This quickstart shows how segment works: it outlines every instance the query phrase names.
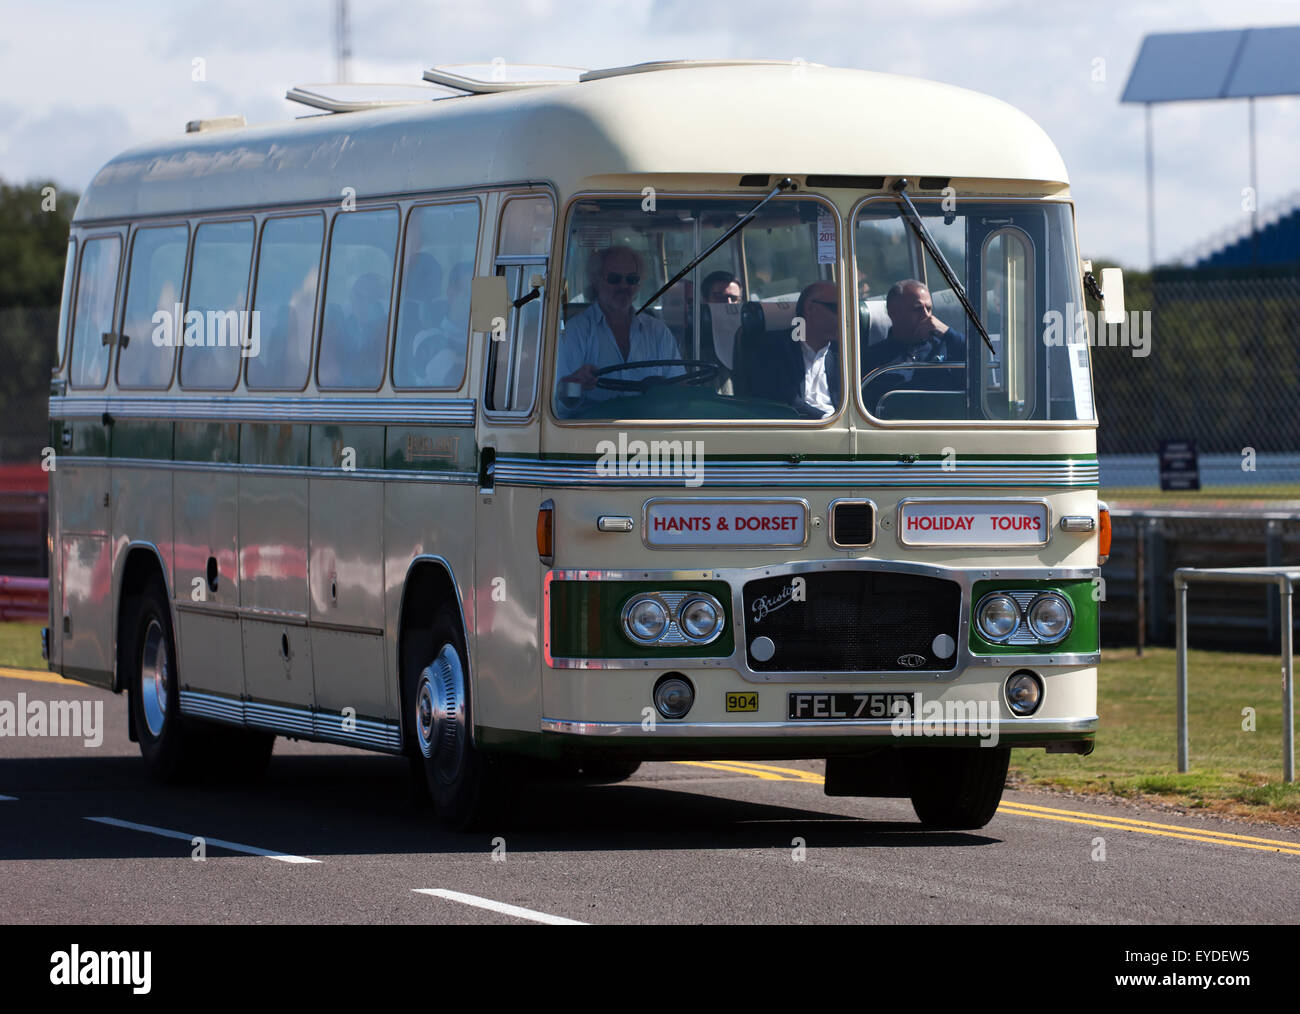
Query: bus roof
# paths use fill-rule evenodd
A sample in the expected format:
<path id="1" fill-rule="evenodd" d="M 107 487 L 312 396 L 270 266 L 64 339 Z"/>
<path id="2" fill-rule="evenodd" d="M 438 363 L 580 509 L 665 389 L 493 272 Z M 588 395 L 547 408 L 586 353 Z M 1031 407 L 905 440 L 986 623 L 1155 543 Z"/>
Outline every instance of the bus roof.
<path id="1" fill-rule="evenodd" d="M 327 114 L 254 127 L 194 133 L 132 149 L 112 159 L 96 174 L 76 209 L 77 222 L 339 200 L 348 186 L 359 198 L 523 181 L 553 181 L 564 195 L 579 189 L 591 177 L 625 174 L 778 174 L 897 175 L 1068 183 L 1062 158 L 1044 131 L 1025 114 L 1000 100 L 975 92 L 917 78 L 809 65 L 666 66 L 655 70 L 495 94 L 460 96 L 369 111 Z"/>

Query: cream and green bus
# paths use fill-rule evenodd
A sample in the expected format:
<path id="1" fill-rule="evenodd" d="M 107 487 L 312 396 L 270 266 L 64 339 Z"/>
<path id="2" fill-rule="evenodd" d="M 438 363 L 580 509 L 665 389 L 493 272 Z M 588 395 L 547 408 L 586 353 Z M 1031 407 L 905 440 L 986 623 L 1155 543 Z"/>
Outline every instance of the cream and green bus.
<path id="1" fill-rule="evenodd" d="M 1011 746 L 1090 753 L 1097 724 L 1099 565 L 1108 549 L 1109 517 L 1100 503 L 1084 286 L 1065 165 L 1044 131 L 1010 105 L 923 80 L 803 64 L 705 61 L 606 69 L 432 68 L 422 84 L 374 98 L 322 86 L 291 91 L 312 113 L 287 123 L 246 128 L 239 118 L 192 122 L 184 135 L 113 158 L 85 190 L 72 226 L 51 402 L 51 621 L 44 644 L 51 671 L 127 694 L 130 733 L 156 778 L 178 780 L 202 767 L 257 772 L 280 735 L 405 755 L 440 819 L 456 829 L 482 824 L 526 773 L 544 770 L 616 782 L 646 759 L 825 759 L 828 795 L 909 797 L 924 826 L 968 829 L 988 823 L 1001 797 Z"/>

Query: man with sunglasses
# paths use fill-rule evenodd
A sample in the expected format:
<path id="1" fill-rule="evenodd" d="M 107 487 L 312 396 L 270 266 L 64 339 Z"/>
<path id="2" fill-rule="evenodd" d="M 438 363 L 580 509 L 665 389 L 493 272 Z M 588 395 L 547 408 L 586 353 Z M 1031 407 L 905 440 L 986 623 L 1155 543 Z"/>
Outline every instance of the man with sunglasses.
<path id="1" fill-rule="evenodd" d="M 587 264 L 587 297 L 594 302 L 590 308 L 566 324 L 560 343 L 557 371 L 557 391 L 562 400 L 571 404 L 577 399 L 602 400 L 630 393 L 597 388 L 597 370 L 623 363 L 681 359 L 680 350 L 671 329 L 650 313 L 636 314 L 635 299 L 644 273 L 639 253 L 628 247 L 613 246 L 594 252 Z M 613 379 L 637 380 L 652 376 L 671 377 L 686 372 L 682 366 L 660 366 L 621 370 L 608 375 Z"/>

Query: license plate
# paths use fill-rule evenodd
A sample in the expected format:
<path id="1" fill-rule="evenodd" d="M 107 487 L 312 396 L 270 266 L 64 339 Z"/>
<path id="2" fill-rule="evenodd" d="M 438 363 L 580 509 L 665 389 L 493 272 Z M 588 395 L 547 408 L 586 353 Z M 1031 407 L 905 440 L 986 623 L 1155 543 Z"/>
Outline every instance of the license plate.
<path id="1" fill-rule="evenodd" d="M 730 712 L 758 712 L 758 692 L 728 692 L 725 696 L 725 711 Z"/>
<path id="2" fill-rule="evenodd" d="M 899 716 L 908 717 L 912 716 L 913 697 L 912 693 L 855 692 L 812 693 L 801 692 L 788 694 L 789 711 L 788 718 L 792 720 L 842 720 L 865 719 L 892 719 Z"/>

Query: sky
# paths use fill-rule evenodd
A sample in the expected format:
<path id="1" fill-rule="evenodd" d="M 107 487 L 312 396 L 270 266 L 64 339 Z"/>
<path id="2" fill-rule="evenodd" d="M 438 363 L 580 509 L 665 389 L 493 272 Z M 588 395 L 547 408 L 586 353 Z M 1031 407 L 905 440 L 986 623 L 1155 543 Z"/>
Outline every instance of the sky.
<path id="1" fill-rule="evenodd" d="M 1043 127 L 1062 152 L 1076 199 L 1081 255 L 1140 268 L 1148 266 L 1143 109 L 1118 102 L 1144 35 L 1155 32 L 1300 24 L 1300 0 L 909 0 L 903 4 L 838 0 L 514 0 L 451 3 L 414 0 L 351 0 L 352 81 L 419 82 L 422 69 L 438 64 L 504 61 L 598 67 L 677 58 L 789 59 L 924 77 L 991 94 L 1022 109 Z M 106 160 L 134 144 L 182 133 L 186 120 L 241 112 L 250 123 L 286 120 L 304 111 L 282 97 L 292 85 L 335 80 L 334 0 L 117 0 L 113 2 L 0 0 L 0 179 L 82 189 Z M 1219 232 L 1244 225 L 1243 191 L 1250 183 L 1246 102 L 1239 100 L 1154 106 L 1157 260 L 1169 263 Z M 1261 209 L 1300 195 L 1299 97 L 1257 100 L 1258 202 Z M 204 81 L 193 81 L 194 60 L 203 60 Z"/>

